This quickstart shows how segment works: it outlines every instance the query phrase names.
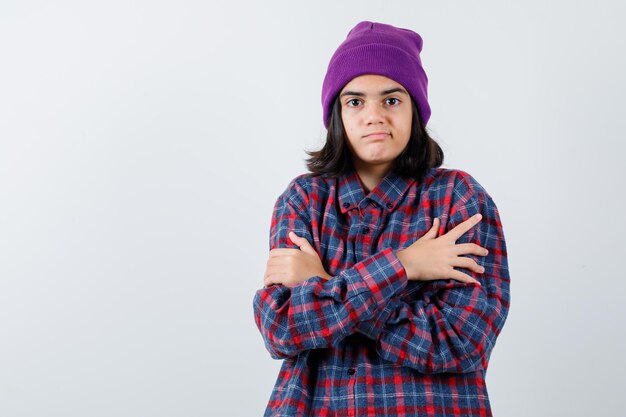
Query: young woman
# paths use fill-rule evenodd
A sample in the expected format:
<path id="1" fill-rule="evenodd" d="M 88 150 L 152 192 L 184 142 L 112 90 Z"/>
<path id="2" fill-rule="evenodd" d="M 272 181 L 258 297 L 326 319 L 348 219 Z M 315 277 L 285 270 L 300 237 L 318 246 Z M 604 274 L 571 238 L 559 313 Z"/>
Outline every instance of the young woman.
<path id="1" fill-rule="evenodd" d="M 326 143 L 320 151 L 310 153 L 308 172 L 295 177 L 275 202 L 271 224 L 269 257 L 262 287 L 254 296 L 254 317 L 271 357 L 284 360 L 264 416 L 491 416 L 491 411 L 485 379 L 489 358 L 506 320 L 510 299 L 506 245 L 498 211 L 490 195 L 469 173 L 459 170 L 441 168 L 443 152 L 425 129 L 431 112 L 427 99 L 427 78 L 420 61 L 422 38 L 411 30 L 365 21 L 356 25 L 331 58 L 322 89 L 323 118 L 328 131 Z"/>

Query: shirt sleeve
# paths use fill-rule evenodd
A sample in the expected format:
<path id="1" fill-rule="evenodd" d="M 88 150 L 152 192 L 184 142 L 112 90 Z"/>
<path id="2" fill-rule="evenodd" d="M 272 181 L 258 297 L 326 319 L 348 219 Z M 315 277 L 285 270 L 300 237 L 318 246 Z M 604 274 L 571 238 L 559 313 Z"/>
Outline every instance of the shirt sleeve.
<path id="1" fill-rule="evenodd" d="M 357 263 L 328 280 L 316 275 L 291 288 L 280 284 L 262 288 L 256 291 L 253 302 L 254 319 L 272 359 L 281 359 L 294 356 L 305 350 L 328 347 L 356 331 L 355 326 L 358 322 L 370 319 L 377 310 L 388 304 L 389 300 L 404 289 L 407 283 L 406 271 L 391 246 Z M 288 233 L 292 231 L 305 238 L 315 247 L 311 231 L 311 223 L 306 211 L 306 203 L 301 190 L 294 194 L 284 193 L 278 198 L 274 207 L 270 231 L 270 248 L 300 248 L 288 239 Z"/>
<path id="2" fill-rule="evenodd" d="M 399 296 L 392 297 L 388 304 L 378 309 L 371 319 L 360 324 L 357 330 L 374 340 L 377 353 L 385 360 L 412 368 L 422 373 L 464 373 L 487 368 L 489 358 L 507 317 L 510 303 L 510 281 L 505 240 L 498 210 L 490 196 L 485 192 L 478 191 L 461 200 L 451 210 L 446 232 L 479 212 L 483 214 L 481 221 L 458 239 L 456 243 L 475 243 L 489 250 L 488 256 L 467 255 L 485 268 L 485 273 L 476 273 L 466 268 L 454 267 L 479 280 L 482 286 L 450 279 L 425 281 L 412 301 L 406 302 Z"/>

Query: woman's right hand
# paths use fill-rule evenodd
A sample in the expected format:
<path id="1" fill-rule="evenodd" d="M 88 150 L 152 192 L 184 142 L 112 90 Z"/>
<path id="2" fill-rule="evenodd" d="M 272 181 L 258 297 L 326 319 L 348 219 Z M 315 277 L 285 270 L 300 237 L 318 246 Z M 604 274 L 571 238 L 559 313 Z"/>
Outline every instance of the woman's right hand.
<path id="1" fill-rule="evenodd" d="M 426 281 L 440 279 L 454 279 L 460 281 L 480 284 L 476 279 L 460 271 L 454 269 L 453 267 L 463 267 L 482 274 L 485 270 L 475 261 L 468 257 L 458 256 L 465 254 L 471 254 L 483 256 L 488 254 L 487 249 L 473 243 L 454 244 L 462 235 L 480 222 L 482 215 L 478 213 L 455 227 L 442 236 L 437 237 L 439 219 L 435 218 L 433 225 L 427 233 L 408 247 L 402 250 L 397 251 L 396 254 L 406 271 L 409 280 Z"/>

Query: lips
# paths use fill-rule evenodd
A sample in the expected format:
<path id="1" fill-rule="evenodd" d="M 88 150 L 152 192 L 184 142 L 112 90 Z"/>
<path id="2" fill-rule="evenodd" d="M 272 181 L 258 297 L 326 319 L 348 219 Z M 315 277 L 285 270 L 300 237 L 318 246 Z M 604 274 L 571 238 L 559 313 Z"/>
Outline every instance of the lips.
<path id="1" fill-rule="evenodd" d="M 364 136 L 365 138 L 378 139 L 383 139 L 389 136 L 389 134 L 388 132 L 380 131 L 378 132 L 374 132 Z"/>

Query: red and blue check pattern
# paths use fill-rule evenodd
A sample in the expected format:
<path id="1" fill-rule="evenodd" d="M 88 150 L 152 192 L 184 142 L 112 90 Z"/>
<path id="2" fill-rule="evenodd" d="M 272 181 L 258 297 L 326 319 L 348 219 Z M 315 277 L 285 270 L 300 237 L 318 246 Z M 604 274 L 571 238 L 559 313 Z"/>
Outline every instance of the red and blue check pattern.
<path id="1" fill-rule="evenodd" d="M 432 167 L 421 181 L 401 177 L 392 171 L 367 195 L 356 172 L 352 170 L 338 178 L 311 177 L 308 173 L 295 177 L 278 198 L 274 207 L 270 233 L 270 248 L 299 248 L 288 239 L 289 230 L 305 237 L 317 251 L 331 279 L 314 276 L 292 288 L 276 284 L 259 289 L 253 299 L 254 318 L 272 359 L 284 359 L 264 416 L 492 416 L 485 379 L 489 358 L 507 317 L 510 301 L 510 285 L 505 240 L 497 207 L 485 189 L 469 174 L 459 170 Z M 483 217 L 480 222 L 457 240 L 456 244 L 473 242 L 489 250 L 488 256 L 468 255 L 486 270 L 480 274 L 465 268 L 456 268 L 477 279 L 482 285 L 447 279 L 410 282 L 395 252 L 409 246 L 429 230 L 435 217 L 440 217 L 439 237 L 479 211 Z"/>

